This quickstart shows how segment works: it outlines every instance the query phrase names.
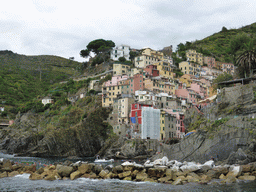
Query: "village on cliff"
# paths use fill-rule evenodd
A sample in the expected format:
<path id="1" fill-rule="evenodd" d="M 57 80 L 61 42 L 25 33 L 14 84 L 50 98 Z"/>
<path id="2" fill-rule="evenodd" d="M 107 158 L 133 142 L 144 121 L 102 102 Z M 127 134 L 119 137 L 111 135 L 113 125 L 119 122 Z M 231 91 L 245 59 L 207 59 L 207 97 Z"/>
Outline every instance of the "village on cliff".
<path id="1" fill-rule="evenodd" d="M 113 68 L 103 74 L 100 79 L 104 78 L 108 75 L 112 76 L 111 80 L 104 82 L 103 85 L 98 85 L 99 80 L 91 80 L 88 91 L 93 90 L 98 91 L 102 96 L 102 107 L 112 107 L 113 110 L 108 119 L 108 123 L 113 127 L 113 131 L 118 135 L 130 138 L 155 139 L 162 141 L 167 141 L 171 139 L 179 139 L 194 132 L 188 133 L 183 123 L 185 110 L 195 106 L 199 113 L 202 108 L 212 102 L 216 102 L 217 90 L 213 88 L 213 80 L 219 75 L 225 73 L 233 75 L 235 70 L 234 64 L 215 61 L 214 57 L 205 56 L 191 49 L 186 51 L 186 55 L 187 61 L 183 61 L 175 65 L 172 56 L 172 46 L 169 46 L 160 51 L 155 51 L 150 48 L 146 48 L 142 50 L 131 49 L 126 45 L 119 45 L 111 51 L 110 58 L 113 62 Z M 130 61 L 130 51 L 137 53 L 137 57 Z M 76 95 L 74 99 L 82 98 L 86 95 L 82 93 L 80 95 Z M 120 58 L 125 58 L 125 60 L 130 62 L 120 62 Z M 177 57 L 181 58 L 178 54 Z"/>

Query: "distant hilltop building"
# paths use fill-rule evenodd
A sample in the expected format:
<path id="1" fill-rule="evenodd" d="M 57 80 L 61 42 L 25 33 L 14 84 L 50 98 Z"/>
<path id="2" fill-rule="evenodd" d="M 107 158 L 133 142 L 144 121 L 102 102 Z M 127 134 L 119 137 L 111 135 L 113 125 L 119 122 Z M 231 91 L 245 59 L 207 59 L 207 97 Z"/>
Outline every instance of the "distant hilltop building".
<path id="1" fill-rule="evenodd" d="M 172 45 L 166 47 L 164 47 L 162 51 L 163 52 L 165 56 L 171 56 L 172 54 Z"/>
<path id="2" fill-rule="evenodd" d="M 111 51 L 111 59 L 115 61 L 119 61 L 118 60 L 120 57 L 124 57 L 126 60 L 130 60 L 130 46 L 126 45 L 121 45 L 119 46 L 118 46 Z"/>

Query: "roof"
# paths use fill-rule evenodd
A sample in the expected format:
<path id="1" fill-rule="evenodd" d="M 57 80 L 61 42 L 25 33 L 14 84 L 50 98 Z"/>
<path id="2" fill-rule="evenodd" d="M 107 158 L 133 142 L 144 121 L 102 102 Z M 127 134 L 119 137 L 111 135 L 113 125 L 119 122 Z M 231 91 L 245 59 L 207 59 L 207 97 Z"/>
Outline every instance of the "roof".
<path id="1" fill-rule="evenodd" d="M 224 85 L 235 84 L 236 83 L 247 84 L 251 81 L 252 81 L 256 80 L 256 77 L 252 77 L 248 78 L 236 79 L 235 80 L 225 81 L 218 83 L 218 85 Z"/>

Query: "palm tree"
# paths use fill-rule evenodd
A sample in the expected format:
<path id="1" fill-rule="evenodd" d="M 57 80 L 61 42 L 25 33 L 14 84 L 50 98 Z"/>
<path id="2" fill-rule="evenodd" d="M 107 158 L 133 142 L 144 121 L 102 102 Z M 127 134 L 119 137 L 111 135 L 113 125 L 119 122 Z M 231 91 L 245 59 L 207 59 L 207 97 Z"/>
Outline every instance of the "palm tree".
<path id="1" fill-rule="evenodd" d="M 256 68 L 256 57 L 255 40 L 252 40 L 247 43 L 243 44 L 245 45 L 243 46 L 245 51 L 243 52 L 238 56 L 236 61 L 238 65 L 239 66 L 244 69 L 245 76 L 246 78 L 246 75 L 249 71 L 250 78 L 253 74 L 253 70 L 255 70 Z"/>

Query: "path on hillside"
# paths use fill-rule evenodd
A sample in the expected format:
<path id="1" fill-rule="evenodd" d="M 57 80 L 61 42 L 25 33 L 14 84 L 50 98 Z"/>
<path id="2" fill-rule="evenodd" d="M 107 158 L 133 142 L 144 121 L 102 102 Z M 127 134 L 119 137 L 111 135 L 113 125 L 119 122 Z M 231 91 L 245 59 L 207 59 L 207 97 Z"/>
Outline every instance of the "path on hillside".
<path id="1" fill-rule="evenodd" d="M 106 74 L 109 73 L 113 72 L 113 70 L 108 70 L 110 71 L 107 71 L 103 73 L 97 75 L 91 76 L 82 77 L 78 78 L 75 79 L 75 78 L 72 80 L 77 81 L 85 80 L 89 78 L 95 78 Z M 60 82 L 60 84 L 63 84 L 69 82 L 67 81 L 64 81 Z"/>

